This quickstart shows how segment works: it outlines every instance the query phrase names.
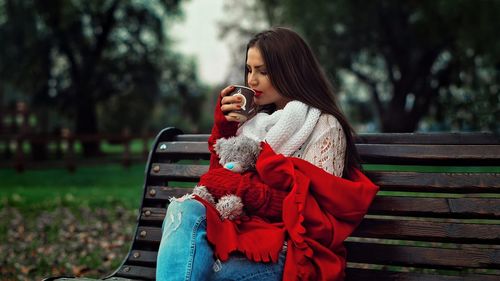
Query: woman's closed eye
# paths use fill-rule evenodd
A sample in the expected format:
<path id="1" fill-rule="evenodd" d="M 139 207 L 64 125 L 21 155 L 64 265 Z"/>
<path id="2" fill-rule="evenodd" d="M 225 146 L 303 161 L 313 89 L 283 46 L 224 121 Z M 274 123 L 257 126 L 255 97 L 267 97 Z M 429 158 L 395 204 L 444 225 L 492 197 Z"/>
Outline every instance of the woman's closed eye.
<path id="1" fill-rule="evenodd" d="M 268 74 L 267 69 L 262 68 L 258 67 L 255 69 L 258 70 L 259 73 L 265 76 L 269 75 Z M 247 71 L 248 73 L 252 73 L 252 69 L 251 67 L 247 65 L 247 67 L 246 65 Z"/>
<path id="2" fill-rule="evenodd" d="M 258 73 L 260 73 L 262 75 L 267 76 L 268 74 L 269 73 L 265 70 L 259 70 Z M 252 73 L 252 70 L 250 69 L 246 70 L 249 72 L 247 73 Z"/>

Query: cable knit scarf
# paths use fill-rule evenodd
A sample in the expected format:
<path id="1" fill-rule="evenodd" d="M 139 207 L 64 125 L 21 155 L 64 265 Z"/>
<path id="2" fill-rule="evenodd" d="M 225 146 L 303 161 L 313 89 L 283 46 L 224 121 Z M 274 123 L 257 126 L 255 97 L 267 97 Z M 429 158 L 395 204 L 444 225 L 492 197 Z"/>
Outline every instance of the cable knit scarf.
<path id="1" fill-rule="evenodd" d="M 313 130 L 319 118 L 321 111 L 317 109 L 299 101 L 289 101 L 283 109 L 278 110 L 271 114 L 263 113 L 259 113 L 254 117 L 242 125 L 237 131 L 237 135 L 242 134 L 257 141 L 266 141 L 276 152 L 290 157 L 307 139 Z"/>

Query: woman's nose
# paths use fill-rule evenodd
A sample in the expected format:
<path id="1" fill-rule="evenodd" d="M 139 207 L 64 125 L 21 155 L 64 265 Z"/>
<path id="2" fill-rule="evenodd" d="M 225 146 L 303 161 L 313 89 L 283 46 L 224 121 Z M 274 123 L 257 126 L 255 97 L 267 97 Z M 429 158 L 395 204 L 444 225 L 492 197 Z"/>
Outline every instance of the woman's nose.
<path id="1" fill-rule="evenodd" d="M 256 77 L 255 77 L 253 73 L 248 73 L 248 84 L 251 85 L 255 86 L 257 83 Z"/>

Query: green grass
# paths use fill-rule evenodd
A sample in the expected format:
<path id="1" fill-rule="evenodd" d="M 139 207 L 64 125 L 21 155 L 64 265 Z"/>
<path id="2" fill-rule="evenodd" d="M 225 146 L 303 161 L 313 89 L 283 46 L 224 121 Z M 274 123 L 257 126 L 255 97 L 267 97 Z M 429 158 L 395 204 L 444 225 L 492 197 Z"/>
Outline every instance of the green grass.
<path id="1" fill-rule="evenodd" d="M 23 173 L 18 173 L 11 169 L 0 169 L 0 177 L 2 185 L 0 189 L 0 208 L 8 205 L 25 210 L 35 212 L 39 210 L 45 210 L 63 206 L 69 207 L 74 206 L 103 207 L 110 204 L 117 204 L 129 208 L 138 208 L 142 195 L 142 187 L 144 179 L 144 164 L 135 164 L 128 168 L 118 165 L 105 165 L 93 167 L 78 167 L 75 173 L 70 173 L 64 169 L 27 170 Z"/>
<path id="2" fill-rule="evenodd" d="M 100 144 L 101 151 L 106 154 L 120 154 L 124 152 L 124 144 L 116 144 L 105 141 L 101 141 Z M 143 152 L 144 146 L 144 141 L 140 139 L 135 139 L 130 141 L 130 152 L 133 154 L 139 154 Z M 31 152 L 31 146 L 29 142 L 25 141 L 23 144 L 23 153 L 28 156 Z M 80 141 L 76 141 L 74 147 L 76 154 L 82 154 L 82 146 Z M 56 148 L 56 142 L 48 142 L 48 148 L 51 154 L 51 155 L 55 154 Z M 9 146 L 11 153 L 15 153 L 16 150 L 14 141 L 11 141 Z M 5 151 L 6 147 L 6 142 L 0 142 L 0 150 L 1 152 Z M 147 150 L 150 151 L 153 140 L 148 138 L 147 145 Z M 63 141 L 62 147 L 63 153 L 66 153 L 67 146 Z"/>
<path id="3" fill-rule="evenodd" d="M 103 142 L 102 144 L 101 142 L 101 149 L 106 153 L 123 153 L 125 147 L 121 144 L 112 144 L 107 142 Z M 143 152 L 144 144 L 143 140 L 132 140 L 130 144 L 130 147 L 131 153 L 141 153 Z M 148 152 L 151 148 L 151 145 L 153 140 L 148 140 L 147 148 Z M 81 148 L 78 149 L 81 150 Z"/>

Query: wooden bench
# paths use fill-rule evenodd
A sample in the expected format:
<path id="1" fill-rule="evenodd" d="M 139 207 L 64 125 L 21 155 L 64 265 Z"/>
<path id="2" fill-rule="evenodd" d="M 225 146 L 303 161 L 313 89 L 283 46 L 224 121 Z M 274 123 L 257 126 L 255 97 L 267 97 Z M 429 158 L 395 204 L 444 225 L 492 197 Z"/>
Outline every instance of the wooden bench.
<path id="1" fill-rule="evenodd" d="M 381 189 L 363 222 L 346 243 L 348 250 L 347 281 L 368 280 L 402 280 L 491 281 L 500 279 L 500 137 L 494 134 L 480 133 L 447 133 L 443 134 L 378 134 L 360 135 L 357 140 L 357 146 L 368 175 Z M 156 258 L 161 236 L 161 226 L 170 197 L 184 195 L 197 183 L 198 179 L 208 168 L 207 135 L 188 135 L 174 128 L 167 128 L 158 135 L 148 159 L 142 204 L 135 235 L 131 248 L 122 265 L 108 277 L 112 280 L 134 279 L 153 280 L 155 276 Z M 454 166 L 444 169 L 440 166 Z"/>

